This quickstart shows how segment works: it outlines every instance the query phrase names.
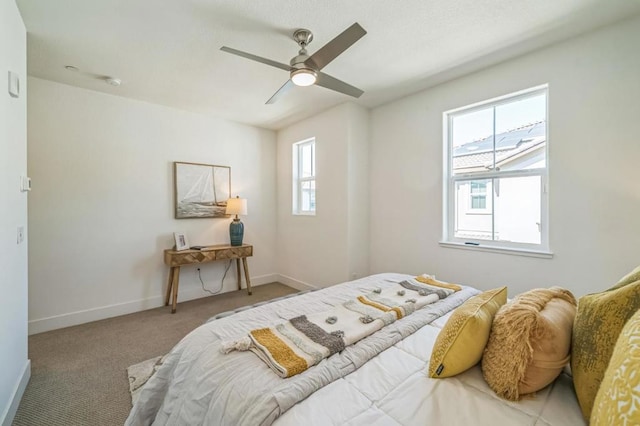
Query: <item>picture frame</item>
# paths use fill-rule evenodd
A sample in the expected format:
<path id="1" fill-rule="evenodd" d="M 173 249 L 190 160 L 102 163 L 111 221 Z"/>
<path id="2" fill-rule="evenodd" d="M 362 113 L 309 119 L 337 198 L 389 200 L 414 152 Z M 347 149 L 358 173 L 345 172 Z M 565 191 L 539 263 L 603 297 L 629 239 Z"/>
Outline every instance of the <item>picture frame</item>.
<path id="1" fill-rule="evenodd" d="M 229 218 L 226 214 L 226 204 L 231 195 L 231 171 L 229 166 L 224 166 L 200 163 L 174 162 L 174 213 L 176 219 L 201 218 Z"/>
<path id="2" fill-rule="evenodd" d="M 189 249 L 189 243 L 186 234 L 177 232 L 174 232 L 174 237 L 175 241 L 176 251 L 187 250 Z"/>

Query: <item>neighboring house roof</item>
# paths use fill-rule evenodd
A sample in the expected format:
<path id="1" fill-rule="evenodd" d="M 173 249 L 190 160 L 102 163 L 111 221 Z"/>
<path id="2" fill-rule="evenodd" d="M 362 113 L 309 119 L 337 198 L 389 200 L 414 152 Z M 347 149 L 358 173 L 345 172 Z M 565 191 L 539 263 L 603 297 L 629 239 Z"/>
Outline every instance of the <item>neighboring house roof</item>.
<path id="1" fill-rule="evenodd" d="M 543 146 L 546 141 L 546 122 L 537 122 L 495 135 L 495 144 L 496 166 L 501 166 L 535 149 Z M 477 170 L 485 170 L 493 168 L 493 159 L 494 139 L 492 135 L 484 138 L 464 144 L 454 148 L 453 153 L 453 169 L 459 171 L 462 169 Z"/>

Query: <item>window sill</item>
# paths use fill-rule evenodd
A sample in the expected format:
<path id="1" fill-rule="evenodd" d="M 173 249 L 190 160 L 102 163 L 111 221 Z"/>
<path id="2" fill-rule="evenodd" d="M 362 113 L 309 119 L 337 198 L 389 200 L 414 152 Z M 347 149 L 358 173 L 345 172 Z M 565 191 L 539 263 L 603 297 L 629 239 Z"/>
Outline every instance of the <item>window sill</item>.
<path id="1" fill-rule="evenodd" d="M 293 212 L 292 215 L 295 216 L 316 216 L 316 213 L 314 212 Z"/>
<path id="2" fill-rule="evenodd" d="M 490 246 L 479 244 L 481 245 L 472 245 L 456 242 L 448 242 L 442 241 L 438 243 L 441 247 L 459 249 L 488 252 L 511 255 L 531 257 L 551 259 L 553 256 L 553 252 L 548 251 L 513 248 Z"/>

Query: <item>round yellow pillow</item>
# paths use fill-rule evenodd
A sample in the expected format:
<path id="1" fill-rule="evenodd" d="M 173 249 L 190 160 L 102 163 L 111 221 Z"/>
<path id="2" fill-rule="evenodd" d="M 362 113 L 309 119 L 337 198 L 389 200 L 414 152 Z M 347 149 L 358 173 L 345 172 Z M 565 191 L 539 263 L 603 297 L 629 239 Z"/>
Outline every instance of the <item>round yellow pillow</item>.
<path id="1" fill-rule="evenodd" d="M 554 380 L 560 373 L 569 360 L 572 328 L 576 310 L 576 300 L 570 291 L 557 287 L 546 289 L 536 289 L 523 293 L 501 308 L 494 318 L 489 339 L 482 358 L 482 372 L 487 383 L 499 396 L 509 400 L 519 400 L 521 396 L 542 389 Z"/>

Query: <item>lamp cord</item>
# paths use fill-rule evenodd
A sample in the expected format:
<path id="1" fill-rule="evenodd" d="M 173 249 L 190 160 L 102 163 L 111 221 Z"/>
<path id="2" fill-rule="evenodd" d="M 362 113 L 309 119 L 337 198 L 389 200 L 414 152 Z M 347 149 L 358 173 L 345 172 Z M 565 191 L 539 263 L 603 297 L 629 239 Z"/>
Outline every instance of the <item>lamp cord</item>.
<path id="1" fill-rule="evenodd" d="M 221 287 L 214 292 L 209 290 L 205 288 L 204 283 L 201 277 L 201 271 L 199 267 L 198 269 L 198 275 L 203 291 L 210 293 L 211 295 L 215 295 L 221 292 L 223 288 L 224 284 L 224 280 L 231 265 L 232 261 L 231 258 L 225 270 L 220 286 Z"/>

